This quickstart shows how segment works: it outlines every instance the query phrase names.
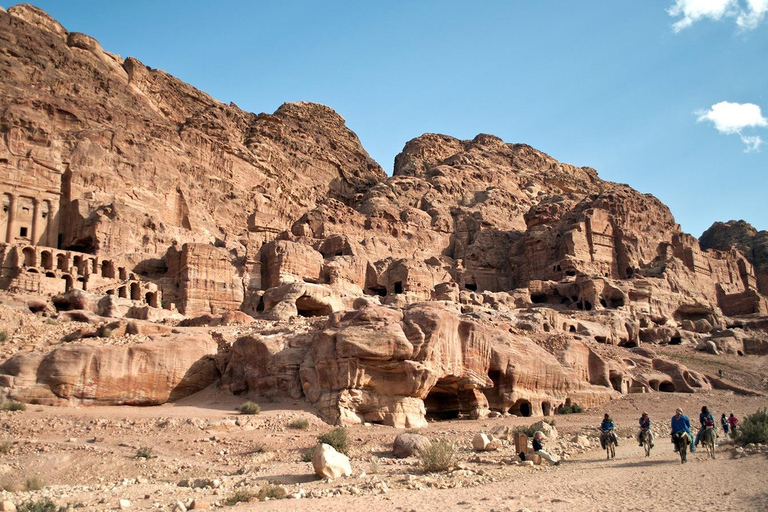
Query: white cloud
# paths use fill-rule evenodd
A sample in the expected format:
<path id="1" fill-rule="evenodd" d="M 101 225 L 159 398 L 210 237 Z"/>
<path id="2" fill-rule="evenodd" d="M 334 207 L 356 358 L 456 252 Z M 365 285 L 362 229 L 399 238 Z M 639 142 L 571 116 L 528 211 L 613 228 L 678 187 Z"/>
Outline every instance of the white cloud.
<path id="1" fill-rule="evenodd" d="M 760 136 L 748 136 L 743 134 L 743 130 L 749 128 L 758 128 L 768 126 L 768 119 L 762 115 L 760 106 L 749 103 L 742 104 L 724 101 L 711 106 L 709 110 L 696 112 L 698 122 L 711 121 L 719 132 L 725 134 L 738 134 L 746 147 L 745 152 L 751 152 L 758 151 L 763 142 Z"/>
<path id="2" fill-rule="evenodd" d="M 673 24 L 673 30 L 677 32 L 704 18 L 709 18 L 715 20 L 719 20 L 728 15 L 733 15 L 738 7 L 737 0 L 676 0 L 674 5 L 667 11 L 669 15 L 674 17 L 681 16 L 683 18 Z"/>
<path id="3" fill-rule="evenodd" d="M 682 17 L 672 25 L 673 31 L 677 33 L 698 21 L 705 19 L 717 21 L 727 18 L 735 18 L 736 25 L 742 30 L 753 30 L 768 16 L 768 0 L 675 0 L 674 5 L 666 10 L 671 17 Z"/>
<path id="4" fill-rule="evenodd" d="M 768 0 L 748 0 L 747 5 L 748 9 L 746 11 L 742 10 L 739 14 L 736 21 L 738 26 L 745 30 L 753 30 L 762 22 L 768 12 Z"/>

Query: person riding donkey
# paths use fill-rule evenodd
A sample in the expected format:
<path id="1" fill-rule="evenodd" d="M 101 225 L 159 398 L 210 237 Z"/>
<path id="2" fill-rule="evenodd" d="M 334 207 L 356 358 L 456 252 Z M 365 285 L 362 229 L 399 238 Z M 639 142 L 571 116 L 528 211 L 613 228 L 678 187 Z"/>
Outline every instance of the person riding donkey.
<path id="1" fill-rule="evenodd" d="M 674 451 L 679 452 L 679 445 L 675 435 L 679 432 L 684 432 L 689 436 L 691 443 L 691 452 L 695 452 L 695 448 L 692 443 L 693 441 L 693 436 L 690 429 L 690 421 L 688 417 L 684 415 L 681 408 L 677 408 L 676 413 L 671 420 L 672 441 L 674 445 Z"/>
<path id="2" fill-rule="evenodd" d="M 615 445 L 618 446 L 619 443 L 614 431 L 614 423 L 609 413 L 605 413 L 605 414 L 600 427 L 601 432 L 605 433 L 609 433 L 612 438 Z M 605 441 L 602 435 L 601 437 L 601 445 L 604 450 L 605 448 Z"/>
<path id="3" fill-rule="evenodd" d="M 640 429 L 637 434 L 637 439 L 639 443 L 639 446 L 643 446 L 643 432 L 646 430 L 650 433 L 650 447 L 653 448 L 654 444 L 654 436 L 651 430 L 651 421 L 647 412 L 643 412 L 639 420 Z"/>
<path id="4" fill-rule="evenodd" d="M 706 428 L 714 428 L 715 424 L 715 420 L 712 414 L 708 410 L 707 406 L 702 406 L 701 412 L 699 416 L 700 424 L 700 428 L 696 436 L 694 443 L 694 447 L 698 447 L 702 436 Z"/>

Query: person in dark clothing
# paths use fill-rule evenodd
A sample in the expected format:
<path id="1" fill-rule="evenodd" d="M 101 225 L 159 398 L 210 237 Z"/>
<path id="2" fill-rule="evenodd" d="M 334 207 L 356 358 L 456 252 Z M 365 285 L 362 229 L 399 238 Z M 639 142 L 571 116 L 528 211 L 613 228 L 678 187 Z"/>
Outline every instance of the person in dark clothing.
<path id="1" fill-rule="evenodd" d="M 723 413 L 720 420 L 721 421 L 721 425 L 725 435 L 728 435 L 729 431 L 729 425 L 728 420 L 725 413 Z"/>
<path id="2" fill-rule="evenodd" d="M 700 421 L 700 427 L 695 439 L 694 443 L 694 447 L 697 447 L 701 439 L 701 437 L 705 429 L 709 427 L 714 427 L 715 423 L 714 417 L 708 410 L 707 406 L 703 406 L 699 417 Z"/>
<path id="3" fill-rule="evenodd" d="M 618 446 L 619 443 L 614 431 L 614 423 L 612 419 L 609 414 L 610 413 L 605 413 L 603 420 L 600 427 L 601 432 L 607 432 L 611 435 L 616 446 Z M 605 448 L 601 435 L 601 443 L 603 450 Z"/>
<path id="4" fill-rule="evenodd" d="M 556 456 L 552 455 L 547 452 L 543 450 L 543 443 L 542 445 L 543 433 L 540 431 L 536 431 L 534 435 L 532 442 L 532 446 L 535 454 L 537 454 L 550 463 L 554 465 L 559 465 L 560 461 Z"/>

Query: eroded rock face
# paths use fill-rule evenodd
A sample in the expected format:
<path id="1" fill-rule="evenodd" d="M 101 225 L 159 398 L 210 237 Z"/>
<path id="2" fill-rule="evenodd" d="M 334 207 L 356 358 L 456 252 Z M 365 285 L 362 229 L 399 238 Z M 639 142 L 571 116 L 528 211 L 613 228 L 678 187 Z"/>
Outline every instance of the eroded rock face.
<path id="1" fill-rule="evenodd" d="M 668 208 L 654 197 L 600 179 L 594 169 L 564 164 L 533 148 L 481 133 L 470 141 L 428 133 L 406 143 L 389 178 L 369 156 L 338 114 L 323 105 L 290 102 L 271 114 L 255 114 L 219 102 L 162 71 L 108 52 L 92 37 L 68 31 L 40 9 L 24 5 L 0 12 L 0 106 L 0 290 L 28 297 L 29 310 L 90 323 L 70 339 L 94 336 L 109 324 L 121 336 L 133 325 L 112 317 L 220 328 L 236 324 L 229 342 L 217 331 L 218 348 L 206 334 L 197 342 L 163 341 L 130 347 L 66 346 L 47 354 L 22 353 L 2 366 L 11 396 L 44 402 L 157 403 L 188 393 L 215 377 L 212 354 L 224 389 L 306 398 L 332 423 L 375 422 L 398 426 L 422 426 L 428 418 L 484 417 L 489 414 L 550 415 L 566 404 L 594 405 L 632 389 L 693 392 L 724 384 L 637 347 L 658 344 L 712 345 L 719 352 L 766 353 L 768 237 L 740 221 L 714 225 L 699 240 L 681 231 Z M 602 344 L 635 349 L 629 352 L 599 350 Z"/>
<path id="2" fill-rule="evenodd" d="M 213 358 L 218 348 L 213 339 L 196 336 L 188 338 L 179 337 L 128 347 L 78 344 L 61 347 L 45 355 L 37 353 L 16 355 L 0 366 L 0 374 L 12 377 L 13 386 L 10 396 L 17 400 L 52 405 L 84 403 L 99 405 L 157 405 L 192 394 L 215 382 L 218 376 Z"/>

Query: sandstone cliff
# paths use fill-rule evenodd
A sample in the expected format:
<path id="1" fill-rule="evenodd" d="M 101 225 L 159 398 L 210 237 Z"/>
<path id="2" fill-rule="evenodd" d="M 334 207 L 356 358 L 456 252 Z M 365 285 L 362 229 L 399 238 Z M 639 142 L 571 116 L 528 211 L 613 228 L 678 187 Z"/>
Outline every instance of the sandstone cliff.
<path id="1" fill-rule="evenodd" d="M 757 353 L 767 344 L 763 235 L 730 224 L 699 240 L 681 231 L 668 208 L 652 196 L 600 179 L 594 169 L 565 164 L 531 147 L 482 134 L 469 141 L 430 133 L 407 142 L 395 161 L 394 175 L 388 178 L 333 109 L 310 103 L 285 104 L 272 114 L 255 114 L 221 103 L 164 72 L 105 51 L 92 37 L 70 32 L 38 8 L 22 4 L 0 13 L 0 186 L 4 206 L 0 223 L 0 287 L 9 297 L 26 298 L 31 312 L 106 324 L 121 316 L 178 325 L 176 338 L 114 348 L 74 345 L 22 352 L 0 367 L 0 380 L 12 397 L 49 403 L 157 403 L 189 393 L 214 380 L 228 390 L 305 398 L 330 422 L 377 422 L 400 426 L 421 426 L 427 417 L 552 414 L 569 404 L 594 405 L 628 391 L 697 391 L 720 383 L 638 347 L 644 344 L 684 344 Z M 199 325 L 215 326 L 216 345 L 204 338 L 185 346 L 181 341 Z M 86 335 L 74 332 L 65 341 Z"/>

